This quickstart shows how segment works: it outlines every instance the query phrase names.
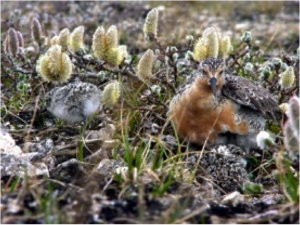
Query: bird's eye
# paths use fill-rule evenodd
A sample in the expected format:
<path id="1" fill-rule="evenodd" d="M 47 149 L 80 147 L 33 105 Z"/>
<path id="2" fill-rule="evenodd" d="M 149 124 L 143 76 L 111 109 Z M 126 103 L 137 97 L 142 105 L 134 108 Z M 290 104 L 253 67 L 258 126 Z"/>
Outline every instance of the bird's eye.
<path id="1" fill-rule="evenodd" d="M 203 66 L 202 69 L 202 74 L 207 75 L 209 70 L 209 68 L 205 66 Z"/>
<path id="2" fill-rule="evenodd" d="M 222 75 L 225 71 L 225 67 L 221 66 L 223 67 L 219 67 L 216 72 L 218 73 L 216 74 Z"/>

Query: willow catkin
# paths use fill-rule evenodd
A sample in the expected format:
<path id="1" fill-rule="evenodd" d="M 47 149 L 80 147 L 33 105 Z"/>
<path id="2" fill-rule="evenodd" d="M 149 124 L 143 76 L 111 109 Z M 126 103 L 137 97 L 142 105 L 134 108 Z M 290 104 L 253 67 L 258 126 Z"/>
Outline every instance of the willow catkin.
<path id="1" fill-rule="evenodd" d="M 121 95 L 121 86 L 119 82 L 115 81 L 115 82 L 110 83 L 106 85 L 102 93 L 102 103 L 105 107 L 106 106 L 110 107 L 116 104 L 119 99 Z"/>
<path id="2" fill-rule="evenodd" d="M 144 80 L 146 80 L 152 76 L 152 70 L 154 58 L 154 54 L 152 50 L 148 49 L 143 55 L 139 61 L 137 68 L 137 72 L 139 79 Z"/>
<path id="3" fill-rule="evenodd" d="M 59 45 L 55 45 L 51 47 L 50 47 L 46 53 L 40 57 L 39 61 L 37 65 L 37 70 L 39 74 L 45 81 L 50 82 L 65 82 L 69 80 L 71 76 L 72 72 L 72 64 L 71 60 L 68 55 L 68 54 L 62 51 L 62 47 Z"/>
<path id="4" fill-rule="evenodd" d="M 76 27 L 72 32 L 70 36 L 70 49 L 75 52 L 82 48 L 83 47 L 84 31 L 84 27 L 82 26 L 78 26 L 80 27 Z"/>
<path id="5" fill-rule="evenodd" d="M 159 14 L 158 9 L 154 8 L 148 13 L 143 27 L 144 37 L 145 35 L 146 40 L 150 40 L 151 41 L 153 37 L 156 38 L 157 36 L 158 24 Z"/>
<path id="6" fill-rule="evenodd" d="M 31 31 L 33 40 L 39 44 L 43 43 L 42 42 L 42 30 L 41 25 L 38 19 L 34 18 L 33 18 L 31 27 Z"/>

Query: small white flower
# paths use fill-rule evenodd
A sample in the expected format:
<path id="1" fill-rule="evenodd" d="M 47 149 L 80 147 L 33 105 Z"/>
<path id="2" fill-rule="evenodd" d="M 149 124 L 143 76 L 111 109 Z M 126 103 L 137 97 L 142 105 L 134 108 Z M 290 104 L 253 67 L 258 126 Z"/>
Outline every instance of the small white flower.
<path id="1" fill-rule="evenodd" d="M 247 62 L 244 67 L 245 72 L 250 73 L 253 71 L 254 67 L 252 63 L 248 62 Z"/>
<path id="2" fill-rule="evenodd" d="M 240 40 L 243 42 L 250 43 L 252 40 L 252 35 L 250 31 L 246 31 L 241 37 Z"/>
<path id="3" fill-rule="evenodd" d="M 265 131 L 260 131 L 258 135 L 256 137 L 256 141 L 259 148 L 264 149 L 273 144 L 275 144 L 275 138 L 274 134 L 270 134 L 269 132 Z"/>
<path id="4" fill-rule="evenodd" d="M 283 103 L 279 105 L 279 108 L 286 114 L 288 114 L 288 103 Z"/>

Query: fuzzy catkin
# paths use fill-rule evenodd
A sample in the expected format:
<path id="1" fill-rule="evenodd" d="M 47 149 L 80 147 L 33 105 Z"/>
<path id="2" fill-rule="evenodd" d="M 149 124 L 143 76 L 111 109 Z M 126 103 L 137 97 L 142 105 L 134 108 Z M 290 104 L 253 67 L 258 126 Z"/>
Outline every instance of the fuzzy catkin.
<path id="1" fill-rule="evenodd" d="M 106 33 L 106 47 L 107 49 L 116 48 L 118 45 L 118 34 L 117 27 L 115 25 L 111 25 L 113 26 L 110 26 Z"/>
<path id="2" fill-rule="evenodd" d="M 204 43 L 207 47 L 208 48 L 207 57 L 210 57 L 217 58 L 219 50 L 219 41 L 218 34 L 217 30 L 213 27 L 210 27 L 205 30 L 203 34 L 204 39 Z"/>
<path id="3" fill-rule="evenodd" d="M 200 61 L 205 59 L 206 58 L 207 58 L 208 53 L 208 49 L 206 45 L 204 43 L 204 38 L 199 38 L 194 47 L 193 56 L 194 60 L 196 61 Z"/>
<path id="4" fill-rule="evenodd" d="M 157 37 L 158 23 L 159 14 L 158 9 L 154 8 L 148 13 L 143 27 L 143 30 L 146 40 L 151 40 L 153 36 L 154 37 L 156 38 Z"/>
<path id="5" fill-rule="evenodd" d="M 42 30 L 41 25 L 38 19 L 34 18 L 32 21 L 31 29 L 32 35 L 33 40 L 39 44 L 41 44 L 42 40 Z"/>
<path id="6" fill-rule="evenodd" d="M 298 137 L 299 137 L 299 114 L 300 100 L 297 96 L 293 96 L 289 101 L 288 109 L 287 111 L 288 117 L 291 122 L 292 131 L 293 131 L 295 136 Z"/>
<path id="7" fill-rule="evenodd" d="M 16 57 L 19 53 L 19 41 L 17 33 L 14 28 L 9 28 L 7 36 L 7 40 L 6 46 L 7 44 L 7 50 L 10 55 L 14 57 Z"/>
<path id="8" fill-rule="evenodd" d="M 51 46 L 59 44 L 59 36 L 56 35 L 52 37 L 50 41 L 50 44 Z"/>
<path id="9" fill-rule="evenodd" d="M 287 121 L 283 129 L 284 135 L 284 145 L 286 149 L 287 149 L 289 153 L 295 152 L 299 152 L 299 141 L 298 136 L 294 136 L 294 134 L 292 128 L 291 121 Z"/>
<path id="10" fill-rule="evenodd" d="M 24 48 L 24 40 L 23 36 L 21 32 L 17 31 L 17 35 L 19 44 L 19 47 Z"/>
<path id="11" fill-rule="evenodd" d="M 119 82 L 115 81 L 115 82 L 110 83 L 106 85 L 102 93 L 102 104 L 105 106 L 111 107 L 111 106 L 115 105 L 120 97 L 121 93 L 121 86 Z"/>
<path id="12" fill-rule="evenodd" d="M 99 26 L 95 32 L 93 36 L 92 45 L 92 49 L 94 53 L 94 54 L 98 59 L 103 60 L 104 60 L 105 51 L 106 47 L 106 36 L 104 28 L 101 26 Z"/>
<path id="13" fill-rule="evenodd" d="M 105 31 L 103 27 L 98 27 L 96 31 L 93 36 L 93 39 L 92 48 L 94 52 L 95 57 L 108 63 L 109 65 L 116 66 L 120 65 L 127 56 L 128 55 L 126 46 L 118 46 L 118 34 L 116 26 L 112 25 L 108 30 L 106 34 Z M 115 46 L 117 47 L 112 47 Z"/>
<path id="14" fill-rule="evenodd" d="M 137 72 L 139 79 L 144 80 L 146 80 L 152 76 L 152 69 L 154 58 L 154 54 L 152 50 L 148 49 L 143 55 L 139 61 L 137 68 Z"/>
<path id="15" fill-rule="evenodd" d="M 231 47 L 231 41 L 229 36 L 224 36 L 226 37 L 221 37 L 219 40 L 219 56 L 221 56 L 226 57 L 230 51 Z"/>
<path id="16" fill-rule="evenodd" d="M 59 45 L 55 45 L 51 47 L 50 47 L 46 53 L 46 54 L 41 56 L 39 60 L 39 62 L 37 66 L 37 70 L 42 78 L 46 81 L 63 82 L 65 82 L 69 80 L 71 76 L 72 70 L 72 65 L 71 60 L 66 52 L 62 52 L 62 47 Z"/>
<path id="17" fill-rule="evenodd" d="M 8 36 L 6 36 L 3 42 L 3 49 L 6 54 L 9 54 L 8 49 Z"/>
<path id="18" fill-rule="evenodd" d="M 70 32 L 68 28 L 66 28 L 62 30 L 59 34 L 59 41 L 58 39 L 59 44 L 62 48 L 63 52 L 64 51 L 69 47 L 70 43 Z"/>
<path id="19" fill-rule="evenodd" d="M 127 55 L 127 47 L 125 46 L 120 46 L 116 48 L 112 48 L 108 50 L 105 54 L 105 61 L 109 64 L 113 66 L 117 66 L 121 64 L 124 59 Z"/>
<path id="20" fill-rule="evenodd" d="M 84 31 L 84 27 L 82 26 L 78 26 L 80 27 L 76 27 L 73 31 L 70 36 L 70 49 L 75 52 L 82 48 L 83 46 Z"/>
<path id="21" fill-rule="evenodd" d="M 281 78 L 280 77 L 279 83 L 281 87 L 281 88 L 286 89 L 292 87 L 294 83 L 295 79 L 295 75 L 294 70 L 292 66 L 289 66 L 284 72 L 280 74 Z"/>

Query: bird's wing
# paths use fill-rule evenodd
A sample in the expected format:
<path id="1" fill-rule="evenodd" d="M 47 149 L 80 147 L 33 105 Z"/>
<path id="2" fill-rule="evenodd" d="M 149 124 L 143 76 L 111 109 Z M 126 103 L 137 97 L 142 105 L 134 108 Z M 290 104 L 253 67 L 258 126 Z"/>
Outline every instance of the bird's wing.
<path id="1" fill-rule="evenodd" d="M 182 85 L 178 88 L 174 96 L 171 101 L 173 104 L 177 104 L 179 100 L 183 95 L 189 91 L 191 86 L 192 86 L 194 82 L 197 77 L 197 76 L 198 75 L 194 74 L 192 75 L 186 79 Z"/>
<path id="2" fill-rule="evenodd" d="M 258 111 L 262 112 L 265 117 L 274 119 L 275 120 L 281 118 L 281 111 L 279 107 L 278 108 L 278 103 L 274 96 L 271 95 L 265 88 L 258 84 L 250 80 L 243 77 L 235 76 L 231 76 L 227 75 L 225 78 L 225 83 L 222 89 L 222 94 L 226 97 L 231 99 L 238 103 L 238 104 L 246 106 Z"/>

